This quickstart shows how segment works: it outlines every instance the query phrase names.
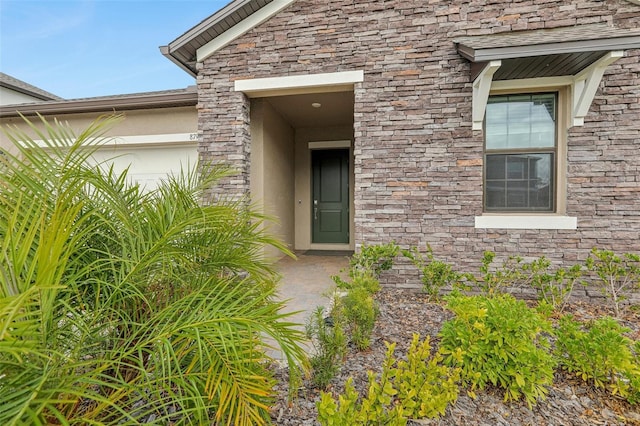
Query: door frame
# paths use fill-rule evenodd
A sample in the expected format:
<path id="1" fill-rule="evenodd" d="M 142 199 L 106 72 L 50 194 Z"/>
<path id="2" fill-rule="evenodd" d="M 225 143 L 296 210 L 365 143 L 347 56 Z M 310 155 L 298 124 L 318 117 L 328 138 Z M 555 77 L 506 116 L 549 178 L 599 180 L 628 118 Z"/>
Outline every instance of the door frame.
<path id="1" fill-rule="evenodd" d="M 298 164 L 302 167 L 300 183 L 304 189 L 296 195 L 296 200 L 298 213 L 296 221 L 300 221 L 296 228 L 296 250 L 353 250 L 355 246 L 354 231 L 354 219 L 355 215 L 354 202 L 354 191 L 355 185 L 353 143 L 351 139 L 326 140 L 310 141 L 302 145 Z M 312 243 L 312 198 L 313 194 L 312 161 L 312 151 L 321 149 L 348 149 L 349 167 L 349 244 L 333 243 Z"/>
<path id="2" fill-rule="evenodd" d="M 350 148 L 327 148 L 325 149 L 315 149 L 311 150 L 311 179 L 312 187 L 310 200 L 312 211 L 311 225 L 312 231 L 311 244 L 348 244 L 351 234 L 350 213 L 351 209 L 350 202 L 350 173 L 349 160 Z M 341 231 L 332 237 L 328 235 L 321 235 L 322 233 L 319 222 L 323 209 L 327 207 L 326 202 L 320 199 L 322 194 L 319 193 L 323 179 L 315 173 L 320 171 L 316 168 L 321 165 L 315 161 L 321 158 L 329 159 L 339 159 L 340 161 L 337 170 L 330 172 L 331 176 L 336 173 L 340 176 L 339 191 L 341 195 L 339 202 L 327 202 L 335 208 L 340 205 L 340 224 Z M 344 241 L 318 241 L 327 237 L 332 238 L 344 239 Z M 320 158 L 321 153 L 325 153 Z"/>

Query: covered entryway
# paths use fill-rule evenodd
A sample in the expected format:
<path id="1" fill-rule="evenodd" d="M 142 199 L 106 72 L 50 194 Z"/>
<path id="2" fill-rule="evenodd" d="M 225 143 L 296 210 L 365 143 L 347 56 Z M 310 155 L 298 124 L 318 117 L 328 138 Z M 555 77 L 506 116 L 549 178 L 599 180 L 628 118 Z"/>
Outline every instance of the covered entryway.
<path id="1" fill-rule="evenodd" d="M 236 89 L 245 93 L 250 99 L 250 125 L 251 141 L 250 188 L 252 199 L 264 213 L 277 219 L 267 226 L 269 232 L 278 236 L 293 250 L 353 250 L 354 188 L 353 132 L 354 118 L 354 83 L 362 79 L 361 71 L 332 74 L 236 81 Z M 326 85 L 320 84 L 323 80 L 331 83 Z M 269 254 L 279 255 L 275 251 Z"/>

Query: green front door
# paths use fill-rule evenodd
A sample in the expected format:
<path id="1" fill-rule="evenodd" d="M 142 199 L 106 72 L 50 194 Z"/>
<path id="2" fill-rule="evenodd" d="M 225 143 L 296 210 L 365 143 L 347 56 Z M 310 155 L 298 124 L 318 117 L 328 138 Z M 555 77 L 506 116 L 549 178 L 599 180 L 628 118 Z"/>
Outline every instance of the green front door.
<path id="1" fill-rule="evenodd" d="M 349 190 L 348 186 L 349 178 L 348 168 L 349 162 L 348 149 L 331 149 L 327 150 L 312 150 L 313 185 L 312 202 L 312 243 L 349 243 Z"/>

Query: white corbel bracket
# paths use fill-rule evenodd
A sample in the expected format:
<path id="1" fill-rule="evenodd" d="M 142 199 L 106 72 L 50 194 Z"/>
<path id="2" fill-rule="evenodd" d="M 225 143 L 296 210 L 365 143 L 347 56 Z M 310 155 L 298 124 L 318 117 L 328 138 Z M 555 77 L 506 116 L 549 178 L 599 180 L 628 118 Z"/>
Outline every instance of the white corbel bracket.
<path id="1" fill-rule="evenodd" d="M 482 130 L 485 112 L 493 78 L 493 76 L 501 65 L 501 60 L 494 60 L 488 62 L 473 82 L 472 115 L 472 130 Z"/>
<path id="2" fill-rule="evenodd" d="M 580 126 L 584 125 L 584 119 L 588 112 L 607 66 L 624 56 L 624 51 L 610 51 L 601 58 L 574 76 L 572 86 L 572 126 Z"/>

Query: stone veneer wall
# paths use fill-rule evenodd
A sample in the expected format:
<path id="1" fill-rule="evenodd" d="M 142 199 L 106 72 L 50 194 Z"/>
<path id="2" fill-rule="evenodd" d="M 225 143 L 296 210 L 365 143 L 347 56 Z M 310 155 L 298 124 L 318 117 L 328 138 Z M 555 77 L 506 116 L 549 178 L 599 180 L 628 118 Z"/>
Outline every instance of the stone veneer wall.
<path id="1" fill-rule="evenodd" d="M 238 79 L 359 70 L 364 70 L 364 82 L 355 86 L 355 235 L 357 245 L 395 241 L 403 246 L 431 244 L 437 257 L 456 263 L 459 269 L 476 270 L 483 250 L 492 250 L 504 258 L 510 254 L 536 257 L 541 255 L 570 264 L 584 260 L 593 246 L 621 251 L 640 251 L 640 51 L 632 50 L 608 68 L 583 127 L 572 127 L 568 133 L 567 214 L 578 218 L 578 230 L 498 230 L 474 228 L 474 216 L 482 214 L 482 132 L 471 131 L 471 100 L 470 64 L 457 53 L 452 39 L 458 36 L 607 22 L 620 28 L 640 27 L 640 6 L 621 0 L 425 1 L 300 0 L 198 65 L 199 119 L 202 158 L 228 161 L 243 171 L 220 190 L 242 195 L 248 191 L 250 143 L 248 101 L 244 95 L 233 91 L 233 80 Z M 406 276 L 412 268 L 401 264 L 385 277 L 388 285 L 415 286 L 417 281 Z"/>

